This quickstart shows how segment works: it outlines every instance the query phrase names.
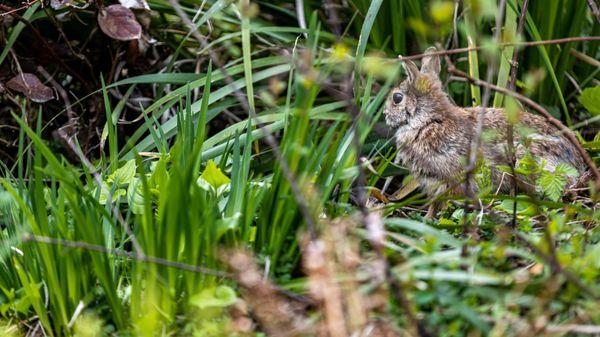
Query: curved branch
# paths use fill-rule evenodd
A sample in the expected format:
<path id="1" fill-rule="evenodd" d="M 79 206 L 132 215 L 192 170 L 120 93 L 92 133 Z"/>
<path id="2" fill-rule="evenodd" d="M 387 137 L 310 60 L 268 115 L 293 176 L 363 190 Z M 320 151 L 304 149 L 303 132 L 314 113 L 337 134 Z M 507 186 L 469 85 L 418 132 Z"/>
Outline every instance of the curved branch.
<path id="1" fill-rule="evenodd" d="M 553 125 L 559 129 L 576 148 L 582 157 L 595 179 L 596 185 L 600 189 L 600 172 L 592 159 L 587 152 L 579 142 L 573 132 L 559 120 L 551 115 L 547 110 L 537 103 L 529 98 L 514 91 L 506 88 L 500 87 L 491 83 L 474 78 L 462 71 L 456 68 L 452 62 L 447 58 L 449 73 L 467 80 L 467 81 L 476 85 L 486 87 L 503 94 L 511 96 L 534 109 L 544 117 Z"/>

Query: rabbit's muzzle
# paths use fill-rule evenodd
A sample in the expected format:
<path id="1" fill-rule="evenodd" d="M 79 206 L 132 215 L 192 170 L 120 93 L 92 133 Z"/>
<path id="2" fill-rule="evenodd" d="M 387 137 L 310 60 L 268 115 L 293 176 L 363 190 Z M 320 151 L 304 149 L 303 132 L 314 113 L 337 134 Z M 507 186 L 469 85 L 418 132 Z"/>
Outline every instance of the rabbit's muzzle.
<path id="1" fill-rule="evenodd" d="M 389 105 L 385 107 L 384 112 L 385 120 L 387 125 L 393 128 L 395 128 L 403 126 L 407 124 L 408 123 L 407 114 L 405 111 L 401 112 L 397 111 L 399 109 L 392 109 Z"/>

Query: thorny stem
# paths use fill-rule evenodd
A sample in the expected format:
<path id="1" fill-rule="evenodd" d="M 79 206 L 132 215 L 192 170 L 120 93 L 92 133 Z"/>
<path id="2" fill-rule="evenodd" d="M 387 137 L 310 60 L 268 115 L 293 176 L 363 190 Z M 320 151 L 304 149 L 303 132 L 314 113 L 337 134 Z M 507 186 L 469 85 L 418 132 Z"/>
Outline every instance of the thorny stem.
<path id="1" fill-rule="evenodd" d="M 67 145 L 79 158 L 88 170 L 102 191 L 102 193 L 107 195 L 107 199 L 106 204 L 111 206 L 112 213 L 124 230 L 131 241 L 136 256 L 141 259 L 146 256 L 132 229 L 129 225 L 123 218 L 117 207 L 112 204 L 112 194 L 106 186 L 97 170 L 87 157 L 82 152 L 79 147 L 75 145 L 72 138 L 63 134 L 61 136 Z"/>
<path id="2" fill-rule="evenodd" d="M 93 244 L 87 242 L 67 240 L 64 239 L 35 235 L 28 233 L 21 235 L 22 242 L 31 242 L 47 244 L 76 249 L 80 249 L 89 251 L 93 251 L 105 254 L 129 258 L 141 262 L 150 263 L 163 266 L 202 274 L 231 279 L 235 277 L 233 274 L 226 272 L 205 267 L 170 260 L 154 256 L 144 255 L 139 255 L 129 251 L 115 248 L 108 248 L 104 246 Z M 274 284 L 269 283 L 269 287 L 273 290 L 295 301 L 309 305 L 314 304 L 310 299 L 286 289 L 280 287 Z"/>
<path id="3" fill-rule="evenodd" d="M 44 4 L 43 0 L 32 0 L 27 2 L 26 2 L 20 7 L 16 8 L 12 8 L 7 5 L 2 5 L 1 10 L 4 10 L 4 12 L 0 13 L 0 16 L 11 15 L 17 12 L 30 7 L 36 2 L 40 2 L 42 8 L 44 8 Z"/>
<path id="4" fill-rule="evenodd" d="M 515 169 L 516 163 L 516 159 L 514 141 L 513 126 L 511 123 L 507 123 L 507 155 L 511 172 L 511 178 L 512 182 L 511 191 L 512 196 L 516 198 L 517 192 L 517 179 Z M 519 49 L 515 47 L 510 65 L 510 80 L 508 85 L 508 89 L 514 91 L 516 90 L 516 83 L 518 68 Z M 516 32 L 516 36 L 520 36 L 522 34 L 526 17 L 528 4 L 528 0 L 523 0 L 521 11 Z M 511 228 L 516 228 L 517 208 L 517 202 L 513 200 L 513 206 L 511 224 Z"/>
<path id="5" fill-rule="evenodd" d="M 357 201 L 361 214 L 361 218 L 362 225 L 366 228 L 369 233 L 369 242 L 376 252 L 377 258 L 383 266 L 385 279 L 389 286 L 394 301 L 400 305 L 407 316 L 409 322 L 413 327 L 418 336 L 423 337 L 431 336 L 419 320 L 413 310 L 410 301 L 406 295 L 404 287 L 393 274 L 390 264 L 385 255 L 382 236 L 377 234 L 383 230 L 383 225 L 380 216 L 376 213 L 370 212 L 366 205 L 367 199 L 365 191 L 366 181 L 366 176 L 360 158 L 361 149 L 362 149 L 359 130 L 359 123 L 361 115 L 360 109 L 356 103 L 351 90 L 352 86 L 347 83 L 345 92 L 341 92 L 324 85 L 325 90 L 346 101 L 353 121 L 353 144 L 356 154 L 356 163 L 358 171 L 357 186 Z"/>
<path id="6" fill-rule="evenodd" d="M 325 2 L 324 0 L 324 5 L 325 9 L 328 14 L 328 20 L 327 20 L 335 35 L 339 37 L 342 33 L 342 29 L 340 23 L 339 17 L 336 10 L 335 11 L 335 6 L 337 6 L 334 2 L 330 0 L 326 0 Z"/>

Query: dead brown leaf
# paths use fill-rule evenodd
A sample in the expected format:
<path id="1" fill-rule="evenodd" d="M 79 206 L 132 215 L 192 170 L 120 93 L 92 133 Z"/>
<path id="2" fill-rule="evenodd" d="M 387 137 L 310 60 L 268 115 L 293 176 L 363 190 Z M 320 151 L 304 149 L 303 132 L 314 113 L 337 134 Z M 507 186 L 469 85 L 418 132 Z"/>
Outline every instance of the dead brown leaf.
<path id="1" fill-rule="evenodd" d="M 115 4 L 101 9 L 98 16 L 98 22 L 101 29 L 105 34 L 114 39 L 123 41 L 134 40 L 141 37 L 142 29 L 133 12 L 128 8 L 119 4 Z"/>
<path id="2" fill-rule="evenodd" d="M 52 89 L 41 82 L 36 75 L 29 73 L 23 73 L 14 77 L 7 82 L 6 86 L 10 89 L 21 93 L 28 97 L 31 101 L 38 103 L 43 103 L 50 100 L 54 98 L 54 94 Z"/>

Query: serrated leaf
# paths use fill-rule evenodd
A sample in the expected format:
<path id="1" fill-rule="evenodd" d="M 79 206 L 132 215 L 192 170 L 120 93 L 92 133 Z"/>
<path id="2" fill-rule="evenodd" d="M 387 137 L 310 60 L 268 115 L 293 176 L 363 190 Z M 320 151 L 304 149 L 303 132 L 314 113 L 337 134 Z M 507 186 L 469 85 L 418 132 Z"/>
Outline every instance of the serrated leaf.
<path id="1" fill-rule="evenodd" d="M 543 171 L 540 176 L 537 183 L 542 189 L 544 193 L 547 197 L 553 201 L 558 201 L 561 197 L 565 186 L 567 182 L 566 177 L 562 174 L 558 174 L 555 172 Z"/>
<path id="2" fill-rule="evenodd" d="M 570 176 L 579 176 L 579 172 L 573 167 L 572 166 L 567 164 L 561 163 L 556 166 L 554 171 L 556 175 L 557 174 L 565 175 Z"/>
<path id="3" fill-rule="evenodd" d="M 600 86 L 593 87 L 584 89 L 582 93 L 579 97 L 580 103 L 593 115 L 600 115 Z"/>
<path id="4" fill-rule="evenodd" d="M 540 169 L 540 165 L 539 164 L 534 157 L 529 154 L 527 154 L 517 161 L 517 166 L 516 164 L 515 170 L 517 173 L 525 175 L 529 175 L 538 173 Z"/>
<path id="5" fill-rule="evenodd" d="M 216 190 L 220 187 L 229 183 L 230 183 L 230 179 L 218 168 L 216 164 L 213 160 L 208 160 L 206 167 L 200 178 L 203 180 Z"/>

